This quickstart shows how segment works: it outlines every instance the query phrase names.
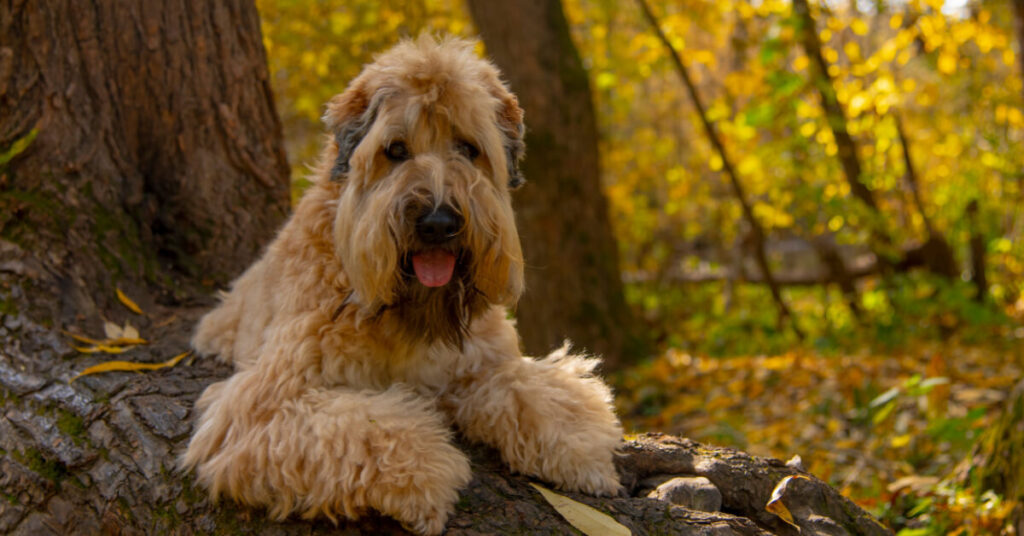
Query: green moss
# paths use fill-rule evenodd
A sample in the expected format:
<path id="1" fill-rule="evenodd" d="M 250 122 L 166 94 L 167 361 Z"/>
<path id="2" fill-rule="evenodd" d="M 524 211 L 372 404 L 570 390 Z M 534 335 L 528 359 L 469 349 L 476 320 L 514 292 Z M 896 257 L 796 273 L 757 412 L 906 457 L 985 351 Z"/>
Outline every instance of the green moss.
<path id="1" fill-rule="evenodd" d="M 63 409 L 57 409 L 57 428 L 66 435 L 71 437 L 76 444 L 80 444 L 84 439 L 83 435 L 85 430 L 84 421 L 76 415 Z"/>
<path id="2" fill-rule="evenodd" d="M 19 503 L 17 496 L 4 492 L 0 492 L 0 496 L 7 500 L 11 505 L 17 506 Z"/>
<path id="3" fill-rule="evenodd" d="M 118 510 L 125 520 L 129 521 L 133 521 L 134 519 L 131 506 L 125 498 L 119 496 L 117 499 Z"/>
<path id="4" fill-rule="evenodd" d="M 13 454 L 14 459 L 21 463 L 37 474 L 54 483 L 59 489 L 60 483 L 68 477 L 68 472 L 66 466 L 61 462 L 54 460 L 49 460 L 39 451 L 31 447 L 23 451 L 17 452 Z"/>
<path id="5" fill-rule="evenodd" d="M 6 389 L 2 389 L 0 392 L 0 405 L 6 405 L 10 402 L 11 403 L 17 403 L 18 399 L 17 395 L 10 391 Z"/>
<path id="6" fill-rule="evenodd" d="M 16 315 L 18 312 L 17 306 L 12 299 L 5 297 L 0 299 L 0 315 Z"/>
<path id="7" fill-rule="evenodd" d="M 205 499 L 204 495 L 195 485 L 191 475 L 187 475 L 182 481 L 183 486 L 181 496 L 185 501 L 189 505 L 197 504 Z"/>
<path id="8" fill-rule="evenodd" d="M 34 242 L 33 237 L 37 235 L 40 228 L 55 230 L 62 230 L 67 227 L 68 217 L 54 197 L 43 192 L 11 188 L 0 192 L 0 234 L 3 238 L 20 246 L 25 249 L 32 249 Z"/>
<path id="9" fill-rule="evenodd" d="M 170 529 L 178 527 L 181 523 L 181 519 L 173 505 L 155 505 L 152 511 L 155 518 L 155 524 L 160 533 L 166 533 Z"/>

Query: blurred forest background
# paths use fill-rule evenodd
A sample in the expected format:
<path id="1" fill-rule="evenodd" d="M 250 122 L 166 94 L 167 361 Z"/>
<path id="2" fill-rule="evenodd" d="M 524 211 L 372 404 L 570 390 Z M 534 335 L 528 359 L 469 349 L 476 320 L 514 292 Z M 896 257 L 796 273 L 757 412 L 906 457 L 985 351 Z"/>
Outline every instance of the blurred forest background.
<path id="1" fill-rule="evenodd" d="M 1020 382 L 1024 356 L 1024 3 L 1020 0 L 682 0 L 647 3 L 627 0 L 563 0 L 562 8 L 586 76 L 596 118 L 600 184 L 613 236 L 632 337 L 609 345 L 595 339 L 577 342 L 606 352 L 628 430 L 660 430 L 784 459 L 799 455 L 807 469 L 834 485 L 904 535 L 1008 533 L 1021 524 L 1024 464 Z M 487 3 L 432 0 L 334 1 L 258 0 L 272 79 L 293 172 L 293 199 L 299 197 L 322 138 L 322 104 L 345 87 L 367 61 L 402 37 L 427 32 L 483 37 Z M 542 180 L 528 172 L 525 190 L 546 188 Z M 572 273 L 572 264 L 545 263 L 549 271 Z M 538 119 L 526 102 L 527 126 Z"/>

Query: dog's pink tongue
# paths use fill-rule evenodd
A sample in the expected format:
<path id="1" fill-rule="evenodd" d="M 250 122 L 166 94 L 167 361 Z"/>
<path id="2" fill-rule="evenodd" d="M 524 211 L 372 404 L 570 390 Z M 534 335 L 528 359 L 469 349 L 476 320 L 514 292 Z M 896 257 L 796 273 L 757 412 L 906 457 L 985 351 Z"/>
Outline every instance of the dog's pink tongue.
<path id="1" fill-rule="evenodd" d="M 414 255 L 412 258 L 413 267 L 418 280 L 424 285 L 428 287 L 439 287 L 443 286 L 449 282 L 452 276 L 455 264 L 455 259 L 454 255 L 446 251 L 439 249 L 435 249 Z"/>

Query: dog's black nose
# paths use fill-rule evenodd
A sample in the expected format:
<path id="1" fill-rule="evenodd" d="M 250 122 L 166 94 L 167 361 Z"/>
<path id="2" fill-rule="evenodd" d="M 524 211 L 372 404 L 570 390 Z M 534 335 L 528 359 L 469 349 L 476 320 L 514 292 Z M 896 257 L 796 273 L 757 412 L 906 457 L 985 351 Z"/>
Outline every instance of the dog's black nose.
<path id="1" fill-rule="evenodd" d="M 457 235 L 462 225 L 461 217 L 449 206 L 442 206 L 418 218 L 416 230 L 420 240 L 427 244 L 435 245 L 444 243 Z"/>

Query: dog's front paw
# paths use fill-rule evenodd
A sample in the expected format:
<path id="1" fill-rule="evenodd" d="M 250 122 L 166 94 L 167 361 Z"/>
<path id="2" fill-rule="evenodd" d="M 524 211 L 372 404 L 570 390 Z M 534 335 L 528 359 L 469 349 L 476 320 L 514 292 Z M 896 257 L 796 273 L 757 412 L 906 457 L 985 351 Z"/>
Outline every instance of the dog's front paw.
<path id="1" fill-rule="evenodd" d="M 622 487 L 613 463 L 609 460 L 592 458 L 587 460 L 578 460 L 563 470 L 555 472 L 551 476 L 552 480 L 561 488 L 572 491 L 577 491 L 596 496 L 616 496 Z"/>
<path id="2" fill-rule="evenodd" d="M 449 516 L 454 510 L 454 506 L 458 496 L 458 488 L 447 481 L 422 486 L 414 490 L 395 490 L 378 509 L 383 513 L 392 517 L 401 523 L 407 530 L 423 535 L 437 535 L 442 533 Z"/>
<path id="3" fill-rule="evenodd" d="M 369 491 L 370 505 L 382 513 L 394 518 L 409 530 L 424 535 L 441 534 L 450 514 L 454 512 L 460 489 L 465 487 L 470 481 L 472 474 L 468 458 L 458 449 L 447 441 L 445 434 L 438 434 L 434 439 L 420 433 L 412 438 L 405 436 L 394 440 L 392 452 L 377 457 L 378 480 Z"/>
<path id="4" fill-rule="evenodd" d="M 434 536 L 442 534 L 453 505 L 449 505 L 443 508 L 429 508 L 422 510 L 412 519 L 405 520 L 399 519 L 400 523 L 405 529 L 420 535 L 429 536 Z"/>

